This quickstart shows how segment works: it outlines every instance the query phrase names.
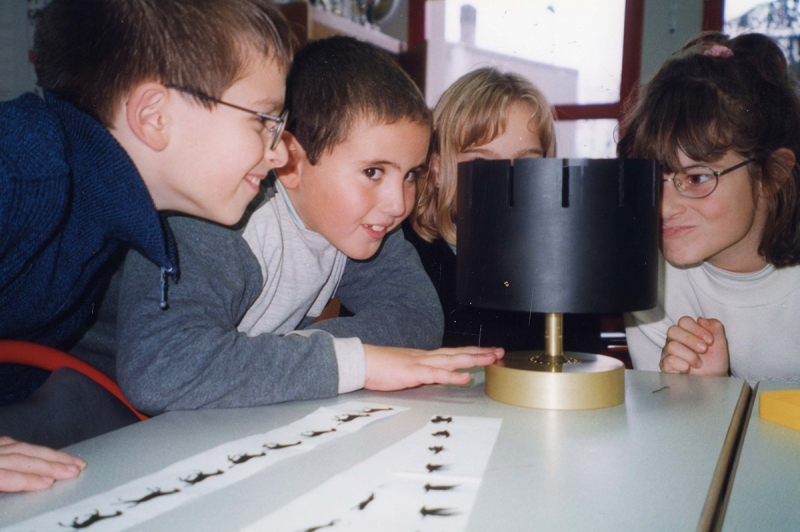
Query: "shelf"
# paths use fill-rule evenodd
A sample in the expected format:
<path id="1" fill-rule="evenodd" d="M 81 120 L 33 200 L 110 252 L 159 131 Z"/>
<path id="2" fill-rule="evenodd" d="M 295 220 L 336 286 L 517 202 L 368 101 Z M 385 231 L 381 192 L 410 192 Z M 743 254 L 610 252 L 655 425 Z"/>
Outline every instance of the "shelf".
<path id="1" fill-rule="evenodd" d="M 313 24 L 323 26 L 338 34 L 348 35 L 363 41 L 368 42 L 389 52 L 396 55 L 405 52 L 407 47 L 406 43 L 388 35 L 383 33 L 378 29 L 363 25 L 355 22 L 347 18 L 319 8 L 311 7 L 310 12 L 310 19 Z"/>

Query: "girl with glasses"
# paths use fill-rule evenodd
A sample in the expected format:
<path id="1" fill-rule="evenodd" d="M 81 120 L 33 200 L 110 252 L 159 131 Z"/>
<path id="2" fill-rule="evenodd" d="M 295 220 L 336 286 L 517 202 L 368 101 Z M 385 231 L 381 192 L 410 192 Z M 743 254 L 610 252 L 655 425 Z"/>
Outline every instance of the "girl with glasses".
<path id="1" fill-rule="evenodd" d="M 655 309 L 626 315 L 626 331 L 634 368 L 701 375 L 731 375 L 749 380 L 800 381 L 800 327 L 800 212 L 797 199 L 800 171 L 795 161 L 800 151 L 800 102 L 783 53 L 771 39 L 761 34 L 747 34 L 731 39 L 719 33 L 705 33 L 691 42 L 664 64 L 644 87 L 620 126 L 619 157 L 656 159 L 661 163 L 663 174 L 660 287 L 659 305 Z"/>

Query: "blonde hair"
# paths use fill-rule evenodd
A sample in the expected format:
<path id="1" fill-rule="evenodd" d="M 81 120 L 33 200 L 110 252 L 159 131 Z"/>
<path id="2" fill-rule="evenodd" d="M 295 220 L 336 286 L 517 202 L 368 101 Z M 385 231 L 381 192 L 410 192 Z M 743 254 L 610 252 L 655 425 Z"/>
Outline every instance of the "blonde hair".
<path id="1" fill-rule="evenodd" d="M 456 209 L 457 155 L 470 147 L 487 144 L 504 133 L 507 123 L 508 111 L 512 104 L 520 102 L 529 105 L 532 111 L 528 124 L 529 130 L 538 134 L 545 156 L 552 157 L 555 153 L 555 137 L 553 112 L 544 94 L 530 82 L 516 74 L 500 72 L 493 68 L 483 68 L 464 75 L 448 88 L 437 103 L 433 115 L 434 130 L 431 143 L 431 155 L 438 158 L 438 188 L 433 163 L 417 184 L 417 202 L 412 215 L 412 227 L 426 242 L 440 237 L 452 245 L 456 244 L 455 214 Z"/>

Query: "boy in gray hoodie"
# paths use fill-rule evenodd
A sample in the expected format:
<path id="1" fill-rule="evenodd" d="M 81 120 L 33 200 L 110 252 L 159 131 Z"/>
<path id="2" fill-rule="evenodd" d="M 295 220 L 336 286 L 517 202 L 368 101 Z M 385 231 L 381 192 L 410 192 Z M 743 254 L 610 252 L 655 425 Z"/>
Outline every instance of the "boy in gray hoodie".
<path id="1" fill-rule="evenodd" d="M 426 163 L 430 133 L 429 111 L 417 87 L 387 54 L 370 45 L 343 36 L 312 42 L 297 54 L 287 81 L 288 125 L 284 136 L 290 160 L 267 186 L 266 195 L 239 232 L 193 218 L 173 217 L 170 222 L 178 244 L 182 278 L 170 287 L 168 311 L 152 304 L 162 296 L 142 282 L 159 274 L 157 268 L 132 251 L 125 265 L 118 309 L 117 381 L 133 405 L 148 415 L 175 409 L 238 407 L 331 396 L 363 388 L 388 391 L 431 383 L 466 384 L 470 376 L 454 370 L 492 363 L 502 356 L 502 350 L 474 347 L 425 351 L 440 346 L 443 329 L 442 311 L 435 292 L 415 252 L 397 228 L 414 206 L 416 177 Z M 333 295 L 354 315 L 314 322 Z"/>

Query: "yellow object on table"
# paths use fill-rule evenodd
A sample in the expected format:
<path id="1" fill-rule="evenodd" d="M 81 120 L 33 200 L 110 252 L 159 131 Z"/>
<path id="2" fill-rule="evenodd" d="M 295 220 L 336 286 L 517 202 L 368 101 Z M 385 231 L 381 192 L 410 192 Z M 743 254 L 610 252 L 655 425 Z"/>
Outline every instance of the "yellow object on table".
<path id="1" fill-rule="evenodd" d="M 759 416 L 764 419 L 774 422 L 792 429 L 800 431 L 800 390 L 777 390 L 759 393 Z"/>

